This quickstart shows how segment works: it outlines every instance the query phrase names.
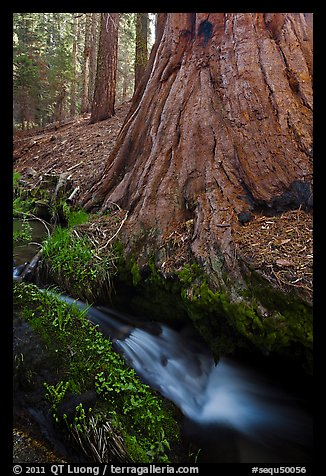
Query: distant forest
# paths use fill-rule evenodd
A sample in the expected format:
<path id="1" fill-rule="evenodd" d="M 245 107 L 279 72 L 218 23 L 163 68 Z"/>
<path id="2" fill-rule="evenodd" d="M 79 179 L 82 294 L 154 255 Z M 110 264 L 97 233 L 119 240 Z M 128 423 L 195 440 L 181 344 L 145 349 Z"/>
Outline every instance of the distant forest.
<path id="1" fill-rule="evenodd" d="M 55 121 L 64 121 L 82 113 L 91 112 L 96 77 L 101 24 L 101 15 L 106 15 L 109 20 L 111 14 L 91 13 L 13 13 L 13 85 L 14 89 L 13 106 L 14 130 L 22 130 L 45 125 Z M 145 41 L 145 48 L 140 61 L 147 62 L 149 53 L 154 41 L 155 21 L 155 14 L 120 13 L 116 14 L 118 18 L 117 27 L 118 43 L 115 94 L 115 100 L 117 104 L 130 99 L 133 94 L 137 77 L 137 53 L 140 41 Z M 146 39 L 138 39 L 145 32 Z M 145 22 L 145 29 L 140 29 Z"/>

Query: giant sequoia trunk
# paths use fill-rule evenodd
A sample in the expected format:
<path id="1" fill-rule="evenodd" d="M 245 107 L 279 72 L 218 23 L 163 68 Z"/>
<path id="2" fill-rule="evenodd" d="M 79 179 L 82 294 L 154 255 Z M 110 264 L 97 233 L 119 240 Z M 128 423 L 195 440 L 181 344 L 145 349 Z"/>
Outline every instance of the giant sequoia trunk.
<path id="1" fill-rule="evenodd" d="M 117 204 L 128 212 L 128 218 L 120 232 L 128 250 L 136 253 L 140 264 L 145 263 L 156 250 L 157 264 L 163 269 L 174 248 L 164 246 L 168 237 L 184 225 L 190 233 L 189 248 L 192 259 L 202 265 L 210 274 L 211 283 L 217 288 L 224 288 L 225 280 L 240 281 L 242 275 L 234 248 L 232 233 L 234 223 L 249 221 L 252 211 L 268 209 L 272 213 L 299 207 L 311 208 L 312 164 L 312 35 L 310 14 L 257 13 L 169 13 L 161 16 L 165 23 L 151 56 L 142 84 L 138 88 L 128 115 L 119 135 L 115 149 L 109 158 L 103 175 L 93 187 L 83 203 L 86 208 L 105 210 Z"/>

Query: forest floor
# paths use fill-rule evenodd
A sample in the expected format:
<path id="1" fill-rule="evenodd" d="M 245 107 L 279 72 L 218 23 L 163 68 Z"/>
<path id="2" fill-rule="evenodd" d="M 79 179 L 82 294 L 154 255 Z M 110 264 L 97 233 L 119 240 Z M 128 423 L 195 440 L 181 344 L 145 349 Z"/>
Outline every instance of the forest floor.
<path id="1" fill-rule="evenodd" d="M 130 106 L 130 102 L 125 102 L 116 108 L 116 115 L 111 118 L 95 124 L 89 124 L 90 114 L 79 116 L 74 120 L 61 125 L 57 123 L 51 124 L 42 129 L 18 132 L 13 137 L 13 150 L 14 170 L 21 173 L 22 179 L 27 179 L 31 186 L 37 183 L 40 175 L 67 173 L 69 178 L 76 187 L 80 186 L 78 200 L 89 190 L 91 184 L 95 183 L 97 177 L 101 176 L 107 158 L 115 145 L 115 141 Z"/>

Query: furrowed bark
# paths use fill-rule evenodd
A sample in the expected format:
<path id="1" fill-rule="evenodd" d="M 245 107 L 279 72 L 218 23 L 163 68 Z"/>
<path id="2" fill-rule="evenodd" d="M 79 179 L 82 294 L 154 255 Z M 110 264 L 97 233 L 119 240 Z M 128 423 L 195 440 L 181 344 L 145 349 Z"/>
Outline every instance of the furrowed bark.
<path id="1" fill-rule="evenodd" d="M 137 237 L 152 231 L 156 248 L 162 245 L 162 237 L 181 223 L 193 220 L 191 248 L 194 257 L 217 276 L 216 283 L 223 281 L 222 275 L 225 270 L 233 277 L 239 277 L 240 272 L 232 240 L 232 225 L 237 222 L 239 214 L 266 208 L 275 212 L 303 206 L 309 209 L 312 205 L 312 49 L 311 20 L 303 14 L 225 13 L 186 13 L 182 14 L 167 14 L 161 40 L 156 43 L 142 82 L 135 93 L 132 105 L 101 179 L 92 188 L 83 204 L 88 209 L 96 207 L 103 211 L 113 202 L 130 212 L 125 228 L 126 245 L 131 251 L 136 245 Z M 144 253 L 144 261 L 149 257 L 150 250 Z"/>

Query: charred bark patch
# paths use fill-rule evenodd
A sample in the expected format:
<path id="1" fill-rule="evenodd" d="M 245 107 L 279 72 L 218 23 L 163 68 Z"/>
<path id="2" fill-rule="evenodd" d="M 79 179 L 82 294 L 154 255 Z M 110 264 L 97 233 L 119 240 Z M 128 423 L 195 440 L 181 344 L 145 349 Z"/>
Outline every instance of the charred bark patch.
<path id="1" fill-rule="evenodd" d="M 248 203 L 248 210 L 245 209 L 237 215 L 239 223 L 246 223 L 251 220 L 250 211 L 257 211 L 267 216 L 271 216 L 300 208 L 307 211 L 311 211 L 313 206 L 313 192 L 311 183 L 307 181 L 295 180 L 291 184 L 286 191 L 268 201 L 257 199 L 254 197 L 250 190 L 244 182 L 240 182 L 245 193 L 244 197 L 239 197 Z"/>
<path id="2" fill-rule="evenodd" d="M 301 181 L 297 180 L 292 183 L 287 191 L 280 195 L 276 197 L 271 201 L 270 206 L 278 212 L 283 212 L 292 209 L 296 209 L 300 207 L 307 210 L 311 210 L 313 205 L 313 196 L 312 187 L 310 183 L 305 181 Z"/>
<path id="3" fill-rule="evenodd" d="M 198 35 L 202 40 L 202 46 L 205 47 L 212 36 L 213 32 L 213 27 L 212 23 L 207 20 L 205 20 L 201 22 L 198 29 Z"/>
<path id="4" fill-rule="evenodd" d="M 238 221 L 242 224 L 248 223 L 251 219 L 252 218 L 252 214 L 248 211 L 244 212 L 241 212 L 237 215 Z"/>

